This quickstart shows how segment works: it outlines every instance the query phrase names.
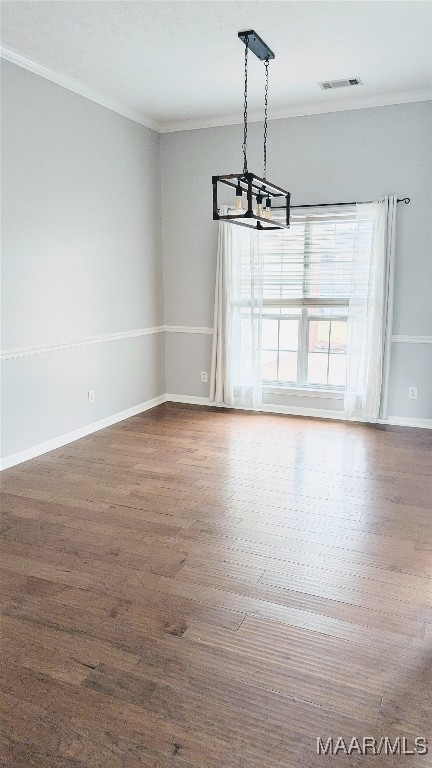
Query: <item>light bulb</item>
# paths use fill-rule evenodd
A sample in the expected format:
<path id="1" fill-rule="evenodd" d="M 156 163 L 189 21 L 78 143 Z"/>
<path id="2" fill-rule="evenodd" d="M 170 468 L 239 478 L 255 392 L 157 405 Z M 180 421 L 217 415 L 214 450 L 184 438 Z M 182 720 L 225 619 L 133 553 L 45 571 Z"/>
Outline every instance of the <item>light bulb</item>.
<path id="1" fill-rule="evenodd" d="M 271 219 L 271 199 L 272 198 L 268 197 L 266 199 L 265 218 L 270 219 Z"/>
<path id="2" fill-rule="evenodd" d="M 259 193 L 256 198 L 257 206 L 256 215 L 259 217 L 263 217 L 263 205 L 262 207 L 263 197 Z"/>
<path id="3" fill-rule="evenodd" d="M 242 201 L 242 189 L 239 183 L 236 187 L 236 210 L 240 211 L 243 210 Z"/>

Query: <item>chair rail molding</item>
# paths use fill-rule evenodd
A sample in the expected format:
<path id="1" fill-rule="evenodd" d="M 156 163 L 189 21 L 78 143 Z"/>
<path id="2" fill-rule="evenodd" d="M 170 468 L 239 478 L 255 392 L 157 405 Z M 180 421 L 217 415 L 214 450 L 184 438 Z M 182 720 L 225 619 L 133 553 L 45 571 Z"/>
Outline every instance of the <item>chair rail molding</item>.
<path id="1" fill-rule="evenodd" d="M 63 351 L 84 346 L 103 343 L 166 332 L 173 333 L 202 334 L 212 334 L 214 330 L 210 327 L 200 326 L 175 326 L 161 325 L 146 328 L 136 329 L 86 338 L 78 339 L 62 343 L 28 347 L 19 347 L 7 349 L 0 352 L 0 360 L 4 361 L 44 354 Z"/>
<path id="2" fill-rule="evenodd" d="M 198 334 L 213 335 L 213 327 L 200 326 L 160 325 L 156 326 L 108 334 L 60 343 L 41 346 L 13 348 L 4 350 L 0 352 L 0 360 L 4 361 L 43 354 L 58 352 L 89 345 L 111 342 L 131 338 L 166 332 L 169 333 Z M 400 335 L 392 335 L 392 343 L 427 344 L 432 344 L 432 336 Z"/>
<path id="3" fill-rule="evenodd" d="M 432 344 L 432 336 L 408 335 L 392 335 L 392 343 L 399 343 L 422 344 Z"/>
<path id="4" fill-rule="evenodd" d="M 49 345 L 36 347 L 27 347 L 8 349 L 1 352 L 0 357 L 2 361 L 43 354 L 62 351 L 79 347 L 121 340 L 165 332 L 165 325 L 151 327 L 96 336 L 53 345 Z"/>
<path id="5" fill-rule="evenodd" d="M 165 332 L 176 333 L 203 334 L 213 334 L 213 327 L 197 326 L 175 326 L 165 325 Z"/>

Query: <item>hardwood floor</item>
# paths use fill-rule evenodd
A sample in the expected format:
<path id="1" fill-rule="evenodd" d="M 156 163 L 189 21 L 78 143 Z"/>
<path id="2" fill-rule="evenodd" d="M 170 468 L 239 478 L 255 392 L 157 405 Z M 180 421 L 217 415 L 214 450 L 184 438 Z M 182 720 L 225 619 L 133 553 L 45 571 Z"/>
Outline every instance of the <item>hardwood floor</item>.
<path id="1" fill-rule="evenodd" d="M 432 766 L 432 532 L 431 431 L 372 427 L 344 423 L 166 404 L 3 473 L 1 557 L 2 651 L 2 768 L 322 768 L 344 760 L 351 766 Z M 317 755 L 317 737 L 361 741 L 366 736 L 407 739 L 406 748 L 413 749 L 415 737 L 429 738 L 428 755 L 359 755 Z"/>

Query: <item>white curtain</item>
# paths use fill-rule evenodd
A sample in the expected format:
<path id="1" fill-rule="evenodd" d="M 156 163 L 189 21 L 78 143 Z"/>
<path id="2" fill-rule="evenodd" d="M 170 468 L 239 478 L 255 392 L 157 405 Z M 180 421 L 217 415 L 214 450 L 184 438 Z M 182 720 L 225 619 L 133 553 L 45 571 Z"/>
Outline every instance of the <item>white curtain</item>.
<path id="1" fill-rule="evenodd" d="M 345 414 L 348 419 L 374 422 L 387 416 L 387 396 L 392 327 L 395 249 L 396 210 L 397 202 L 396 196 L 388 196 L 375 203 L 358 205 L 356 209 L 357 230 L 352 278 L 352 294 L 350 300 L 348 314 L 347 369 L 345 393 Z"/>
<path id="2" fill-rule="evenodd" d="M 262 394 L 260 352 L 261 321 L 263 301 L 263 250 L 261 246 L 261 234 L 251 228 L 220 222 L 219 227 L 214 315 L 214 325 L 210 387 L 210 403 L 259 410 L 262 404 Z M 222 208 L 222 215 L 227 210 Z"/>
<path id="3" fill-rule="evenodd" d="M 356 207 L 356 221 L 348 315 L 347 367 L 345 394 L 345 416 L 350 419 L 372 422 L 386 418 L 388 378 L 392 327 L 396 214 L 396 196 L 390 196 L 370 204 L 361 204 Z M 264 234 L 251 228 L 220 222 L 217 261 L 212 360 L 210 383 L 210 403 L 259 410 L 262 406 L 261 362 L 260 358 L 263 300 Z"/>

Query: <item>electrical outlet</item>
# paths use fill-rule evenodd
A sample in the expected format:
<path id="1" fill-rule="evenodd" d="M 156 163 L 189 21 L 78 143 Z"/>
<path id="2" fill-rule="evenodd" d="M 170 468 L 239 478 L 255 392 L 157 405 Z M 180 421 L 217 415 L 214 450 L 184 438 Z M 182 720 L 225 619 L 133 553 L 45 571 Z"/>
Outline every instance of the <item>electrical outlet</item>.
<path id="1" fill-rule="evenodd" d="M 205 383 L 209 382 L 208 381 L 208 372 L 206 371 L 201 371 L 201 381 Z"/>
<path id="2" fill-rule="evenodd" d="M 417 399 L 417 387 L 411 386 L 408 389 L 408 395 L 409 399 Z"/>
<path id="3" fill-rule="evenodd" d="M 95 393 L 93 390 L 89 390 L 88 393 L 88 402 L 90 405 L 95 403 Z"/>

